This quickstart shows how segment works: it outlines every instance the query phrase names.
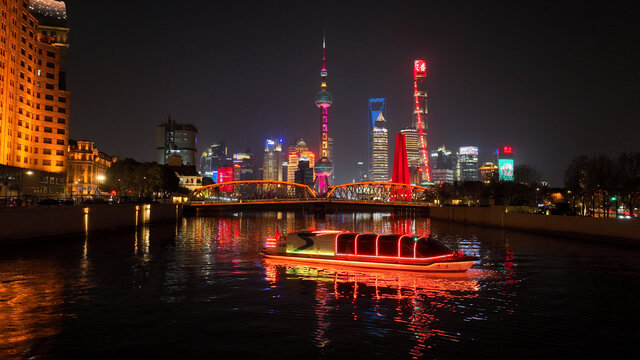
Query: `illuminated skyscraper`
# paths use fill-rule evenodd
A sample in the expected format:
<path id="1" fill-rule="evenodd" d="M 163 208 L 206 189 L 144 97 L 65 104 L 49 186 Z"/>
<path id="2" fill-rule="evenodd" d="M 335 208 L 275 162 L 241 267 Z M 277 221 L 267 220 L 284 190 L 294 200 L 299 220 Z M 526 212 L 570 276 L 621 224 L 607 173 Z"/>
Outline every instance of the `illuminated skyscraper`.
<path id="1" fill-rule="evenodd" d="M 386 121 L 382 113 L 380 113 L 372 131 L 371 136 L 372 141 L 371 148 L 371 156 L 370 160 L 371 168 L 371 181 L 389 181 L 388 160 L 388 131 L 386 128 Z"/>
<path id="2" fill-rule="evenodd" d="M 333 171 L 333 165 L 330 159 L 330 155 L 328 129 L 328 109 L 332 104 L 333 100 L 331 95 L 327 88 L 326 49 L 326 43 L 323 35 L 322 59 L 321 80 L 321 90 L 316 96 L 315 103 L 317 107 L 321 109 L 321 144 L 319 152 L 319 156 L 320 160 L 314 166 L 310 158 L 310 167 L 314 168 L 316 178 L 314 184 L 315 189 L 320 193 L 325 193 L 329 185 L 329 177 Z"/>
<path id="3" fill-rule="evenodd" d="M 199 172 L 204 176 L 209 177 L 216 181 L 217 177 L 217 172 L 220 167 L 232 165 L 232 158 L 228 156 L 227 148 L 225 142 L 218 142 L 212 144 L 201 153 L 198 165 Z"/>
<path id="4" fill-rule="evenodd" d="M 64 1 L 44 0 L 4 0 L 0 5 L 1 14 L 0 21 L 0 118 L 0 164 L 5 165 L 2 173 L 3 183 L 9 184 L 11 179 L 17 179 L 8 173 L 23 174 L 25 169 L 54 173 L 46 176 L 60 177 L 61 191 L 64 187 L 63 173 L 66 167 L 65 157 L 68 149 L 70 98 L 70 94 L 66 87 L 66 54 L 69 46 L 66 7 Z M 29 170 L 32 177 L 40 176 Z"/>
<path id="5" fill-rule="evenodd" d="M 381 113 L 385 119 L 387 118 L 386 105 L 386 98 L 368 98 L 368 118 L 367 122 L 368 144 L 368 159 L 371 160 L 372 139 L 371 135 L 376 121 Z M 368 172 L 371 176 L 371 164 L 369 161 L 368 168 Z"/>
<path id="6" fill-rule="evenodd" d="M 353 180 L 353 182 L 364 182 L 368 180 L 368 172 L 366 168 L 366 166 L 364 162 L 358 161 L 360 162 L 356 162 L 355 169 L 355 176 Z"/>
<path id="7" fill-rule="evenodd" d="M 407 158 L 410 176 L 410 180 L 411 184 L 415 185 L 419 185 L 421 183 L 422 173 L 422 169 L 420 156 L 419 137 L 417 129 L 413 128 L 407 128 L 400 131 L 404 135 L 405 139 Z"/>
<path id="8" fill-rule="evenodd" d="M 414 99 L 415 127 L 418 131 L 420 146 L 421 163 L 423 180 L 427 181 L 431 181 L 429 164 L 429 160 L 427 152 L 427 141 L 426 137 L 428 128 L 427 123 L 427 94 L 425 86 L 425 81 L 427 74 L 426 62 L 423 60 L 414 60 Z"/>
<path id="9" fill-rule="evenodd" d="M 309 151 L 306 143 L 303 139 L 298 139 L 293 142 L 288 148 L 287 175 L 287 182 L 295 182 L 295 173 L 298 168 L 298 163 L 300 158 L 302 157 L 306 158 L 309 162 L 309 168 L 313 169 L 315 164 L 315 156 L 313 152 Z"/>
<path id="10" fill-rule="evenodd" d="M 283 139 L 267 139 L 265 145 L 265 149 L 263 167 L 263 180 L 269 180 L 282 181 L 282 145 Z"/>
<path id="11" fill-rule="evenodd" d="M 458 162 L 459 176 L 458 180 L 463 182 L 466 181 L 478 181 L 478 148 L 474 146 L 466 146 L 464 147 L 460 147 L 458 155 Z"/>

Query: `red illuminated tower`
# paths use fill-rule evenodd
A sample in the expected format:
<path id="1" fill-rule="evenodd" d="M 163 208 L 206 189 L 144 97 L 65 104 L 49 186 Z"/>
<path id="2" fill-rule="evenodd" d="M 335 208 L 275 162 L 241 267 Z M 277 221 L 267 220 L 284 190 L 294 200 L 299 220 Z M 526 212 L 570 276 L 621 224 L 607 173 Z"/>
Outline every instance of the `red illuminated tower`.
<path id="1" fill-rule="evenodd" d="M 428 128 L 426 124 L 427 106 L 427 95 L 424 83 L 427 75 L 426 61 L 422 60 L 414 60 L 414 90 L 415 110 L 414 110 L 416 117 L 415 126 L 419 134 L 421 162 L 422 162 L 422 180 L 431 181 L 430 171 L 429 167 L 427 151 L 427 142 L 426 137 Z"/>
<path id="2" fill-rule="evenodd" d="M 317 95 L 315 101 L 316 106 L 321 109 L 321 142 L 319 154 L 320 160 L 316 163 L 315 168 L 316 180 L 315 178 L 314 187 L 318 193 L 323 194 L 327 192 L 329 184 L 329 177 L 333 171 L 333 165 L 329 159 L 329 152 L 328 119 L 328 109 L 332 104 L 333 98 L 327 89 L 326 48 L 326 43 L 323 35 L 322 58 L 321 81 L 321 90 Z"/>

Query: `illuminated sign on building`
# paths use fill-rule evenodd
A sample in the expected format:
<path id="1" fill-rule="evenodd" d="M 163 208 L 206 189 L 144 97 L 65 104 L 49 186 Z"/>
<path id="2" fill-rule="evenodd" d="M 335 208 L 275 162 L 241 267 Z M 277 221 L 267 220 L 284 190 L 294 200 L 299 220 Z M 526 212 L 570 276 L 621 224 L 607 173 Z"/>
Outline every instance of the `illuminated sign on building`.
<path id="1" fill-rule="evenodd" d="M 511 154 L 513 153 L 512 148 L 511 146 L 504 146 L 503 149 L 503 153 L 506 154 Z"/>
<path id="2" fill-rule="evenodd" d="M 499 180 L 502 181 L 514 181 L 514 163 L 513 159 L 499 159 L 498 162 L 499 162 L 498 166 L 499 170 Z"/>
<path id="3" fill-rule="evenodd" d="M 426 66 L 426 62 L 423 60 L 415 60 L 414 63 L 414 75 L 418 77 L 426 77 L 426 70 L 427 72 Z"/>

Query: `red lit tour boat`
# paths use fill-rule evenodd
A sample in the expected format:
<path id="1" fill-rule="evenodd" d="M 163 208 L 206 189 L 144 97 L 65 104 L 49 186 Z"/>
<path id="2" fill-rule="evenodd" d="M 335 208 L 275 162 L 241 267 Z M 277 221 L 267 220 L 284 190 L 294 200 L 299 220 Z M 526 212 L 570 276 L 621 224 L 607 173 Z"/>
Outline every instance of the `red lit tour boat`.
<path id="1" fill-rule="evenodd" d="M 357 233 L 342 231 L 302 231 L 267 239 L 264 254 L 267 258 L 319 264 L 327 264 L 382 269 L 404 270 L 426 272 L 463 272 L 468 270 L 478 258 L 453 251 L 441 243 L 431 237 L 408 234 L 391 234 Z"/>

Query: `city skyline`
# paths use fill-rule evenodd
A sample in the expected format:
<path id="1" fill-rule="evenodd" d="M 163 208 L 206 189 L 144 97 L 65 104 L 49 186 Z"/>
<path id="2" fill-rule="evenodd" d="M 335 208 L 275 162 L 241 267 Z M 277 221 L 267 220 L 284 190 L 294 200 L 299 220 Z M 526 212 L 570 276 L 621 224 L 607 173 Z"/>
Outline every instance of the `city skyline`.
<path id="1" fill-rule="evenodd" d="M 160 1 L 152 8 L 140 3 L 128 3 L 123 26 L 115 29 L 96 15 L 96 4 L 69 1 L 67 5 L 72 36 L 69 60 L 69 87 L 72 93 L 70 138 L 94 140 L 106 153 L 150 162 L 153 158 L 153 136 L 144 136 L 170 113 L 179 122 L 192 123 L 199 128 L 198 152 L 214 141 L 225 140 L 233 151 L 260 148 L 266 138 L 277 136 L 287 139 L 305 138 L 311 149 L 317 149 L 317 113 L 311 105 L 317 89 L 318 44 L 324 27 L 331 47 L 332 91 L 339 100 L 332 108 L 337 183 L 351 180 L 354 162 L 367 159 L 367 98 L 386 96 L 390 135 L 412 124 L 412 68 L 414 59 L 426 59 L 429 72 L 426 82 L 429 98 L 429 151 L 445 144 L 449 149 L 470 144 L 479 146 L 480 162 L 488 161 L 496 147 L 513 145 L 517 164 L 530 164 L 555 186 L 562 186 L 563 172 L 572 156 L 638 150 L 634 137 L 640 125 L 632 121 L 638 112 L 634 64 L 638 58 L 638 49 L 631 37 L 632 13 L 621 7 L 602 9 L 555 4 L 552 12 L 541 6 L 454 5 L 410 3 L 388 5 L 390 11 L 379 13 L 370 6 L 342 5 L 328 2 L 322 16 L 306 11 L 303 5 L 292 3 L 246 5 L 176 4 Z M 206 44 L 190 39 L 194 33 L 205 31 L 222 34 Z M 261 91 L 259 96 L 246 96 L 256 83 L 268 84 L 269 91 Z M 184 18 L 184 29 L 174 29 L 172 22 Z"/>

